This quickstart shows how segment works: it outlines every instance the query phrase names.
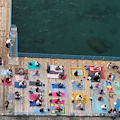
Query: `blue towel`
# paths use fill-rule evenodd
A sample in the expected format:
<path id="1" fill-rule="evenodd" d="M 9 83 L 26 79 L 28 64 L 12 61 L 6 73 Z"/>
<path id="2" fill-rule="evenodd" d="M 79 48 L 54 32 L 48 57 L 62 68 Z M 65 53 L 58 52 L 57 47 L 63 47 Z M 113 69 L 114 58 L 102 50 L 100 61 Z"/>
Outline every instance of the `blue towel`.
<path id="1" fill-rule="evenodd" d="M 31 64 L 30 66 L 28 62 L 28 67 L 30 69 L 40 69 L 41 67 L 41 65 L 37 66 L 35 66 L 35 62 L 30 62 L 32 65 Z"/>
<path id="2" fill-rule="evenodd" d="M 36 103 L 35 99 L 31 104 L 30 102 L 30 107 L 33 106 L 41 107 L 42 105 L 41 106 L 37 106 Z"/>
<path id="3" fill-rule="evenodd" d="M 59 88 L 58 85 L 57 83 L 52 83 L 51 85 L 52 89 L 57 88 Z M 61 89 L 65 89 L 66 87 L 67 86 L 65 84 L 61 83 L 64 85 L 65 85 L 64 87 L 60 88 Z"/>
<path id="4" fill-rule="evenodd" d="M 78 87 L 77 85 L 78 81 L 72 82 L 74 83 L 70 82 L 70 85 L 71 89 L 77 90 L 81 90 L 85 89 L 85 87 L 84 82 L 81 82 L 81 87 Z"/>
<path id="5" fill-rule="evenodd" d="M 46 109 L 44 109 L 44 112 L 40 112 L 40 109 L 34 109 L 34 113 L 37 114 L 37 113 L 42 114 L 48 113 L 48 110 Z"/>
<path id="6" fill-rule="evenodd" d="M 41 77 L 41 72 L 39 70 L 39 76 L 37 75 L 33 75 L 34 73 L 34 71 L 31 71 L 31 76 L 34 77 Z"/>
<path id="7" fill-rule="evenodd" d="M 107 113 L 108 110 L 103 110 L 102 111 L 101 106 L 105 104 L 106 106 L 107 104 L 107 98 L 105 97 L 103 97 L 104 101 L 98 101 L 98 98 L 94 96 L 92 98 L 92 105 L 93 113 Z"/>
<path id="8" fill-rule="evenodd" d="M 19 82 L 14 82 L 14 87 L 17 88 L 26 88 L 26 86 L 24 87 L 19 86 Z"/>
<path id="9" fill-rule="evenodd" d="M 120 99 L 117 99 L 116 103 L 117 103 L 114 108 L 118 111 L 119 111 L 120 105 Z"/>
<path id="10" fill-rule="evenodd" d="M 113 82 L 115 78 L 115 75 L 112 75 L 111 80 Z"/>
<path id="11" fill-rule="evenodd" d="M 110 86 L 108 85 L 112 86 L 111 82 L 106 81 L 107 86 Z"/>
<path id="12" fill-rule="evenodd" d="M 29 81 L 29 85 L 32 86 L 36 86 L 36 82 L 34 81 Z M 43 86 L 43 84 L 44 83 L 40 82 L 40 86 Z"/>

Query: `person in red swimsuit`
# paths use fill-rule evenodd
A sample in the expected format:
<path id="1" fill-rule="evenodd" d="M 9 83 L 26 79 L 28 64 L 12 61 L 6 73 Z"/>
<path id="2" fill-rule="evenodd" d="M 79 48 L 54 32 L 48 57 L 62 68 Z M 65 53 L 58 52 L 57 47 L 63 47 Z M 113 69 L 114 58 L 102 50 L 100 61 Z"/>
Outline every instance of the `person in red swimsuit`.
<path id="1" fill-rule="evenodd" d="M 34 72 L 36 73 L 32 74 L 35 76 L 35 75 L 39 76 L 39 71 L 38 70 Z"/>

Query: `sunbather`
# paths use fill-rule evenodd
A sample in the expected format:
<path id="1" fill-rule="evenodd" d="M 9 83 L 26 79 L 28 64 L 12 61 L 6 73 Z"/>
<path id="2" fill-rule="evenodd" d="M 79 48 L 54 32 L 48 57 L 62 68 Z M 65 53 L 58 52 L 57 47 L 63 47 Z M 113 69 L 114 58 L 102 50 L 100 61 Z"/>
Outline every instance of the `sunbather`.
<path id="1" fill-rule="evenodd" d="M 39 67 L 40 65 L 40 64 L 37 60 L 35 63 L 35 66 Z"/>
<path id="2" fill-rule="evenodd" d="M 98 101 L 104 101 L 103 97 L 98 97 Z"/>
<path id="3" fill-rule="evenodd" d="M 39 71 L 38 70 L 34 72 L 33 75 L 34 77 L 35 75 L 39 76 Z"/>
<path id="4" fill-rule="evenodd" d="M 77 69 L 74 73 L 75 76 L 78 76 L 78 72 Z"/>
<path id="5" fill-rule="evenodd" d="M 39 99 L 37 100 L 36 101 L 36 105 L 38 106 L 42 106 L 42 101 L 43 100 Z"/>
<path id="6" fill-rule="evenodd" d="M 44 112 L 44 110 L 46 109 L 42 108 L 41 107 L 40 112 Z M 51 109 L 47 108 L 48 111 L 51 111 L 49 110 Z"/>
<path id="7" fill-rule="evenodd" d="M 95 70 L 99 70 L 99 66 L 97 65 L 93 68 Z"/>
<path id="8" fill-rule="evenodd" d="M 28 80 L 28 75 L 25 74 L 23 77 L 25 80 Z"/>
<path id="9" fill-rule="evenodd" d="M 95 75 L 95 76 L 99 76 L 100 79 L 100 72 L 96 72 Z"/>
<path id="10" fill-rule="evenodd" d="M 62 110 L 60 107 L 60 106 L 54 111 L 57 112 L 61 112 Z"/>
<path id="11" fill-rule="evenodd" d="M 37 80 L 36 82 L 36 86 L 40 86 L 41 84 L 40 80 Z"/>
<path id="12" fill-rule="evenodd" d="M 94 79 L 97 83 L 98 82 L 100 81 L 100 77 L 99 76 L 95 76 Z"/>
<path id="13" fill-rule="evenodd" d="M 107 108 L 107 106 L 106 105 L 102 105 L 101 108 L 102 110 L 106 110 Z"/>
<path id="14" fill-rule="evenodd" d="M 21 81 L 19 84 L 19 86 L 24 87 L 28 84 L 24 81 Z"/>
<path id="15" fill-rule="evenodd" d="M 19 100 L 20 99 L 21 99 L 20 93 L 19 92 L 15 92 L 15 99 Z"/>
<path id="16" fill-rule="evenodd" d="M 8 70 L 8 74 L 11 78 L 13 76 L 12 71 L 12 69 L 10 69 Z"/>
<path id="17" fill-rule="evenodd" d="M 9 48 L 10 48 L 10 46 L 14 45 L 12 44 L 12 40 L 10 39 L 9 38 L 6 42 L 6 47 Z"/>
<path id="18" fill-rule="evenodd" d="M 11 80 L 8 76 L 6 79 L 6 83 L 10 83 L 11 81 Z"/>
<path id="19" fill-rule="evenodd" d="M 99 93 L 100 94 L 104 94 L 105 92 L 102 88 Z"/>
<path id="20" fill-rule="evenodd" d="M 81 81 L 77 83 L 77 86 L 80 87 L 82 86 L 82 79 Z"/>
<path id="21" fill-rule="evenodd" d="M 38 87 L 36 88 L 36 92 L 43 92 L 45 90 L 41 90 L 43 89 Z"/>
<path id="22" fill-rule="evenodd" d="M 80 95 L 79 94 L 76 98 L 77 101 L 83 101 L 85 99 Z"/>
<path id="23" fill-rule="evenodd" d="M 60 100 L 61 99 L 55 99 L 55 103 L 58 104 Z"/>
<path id="24" fill-rule="evenodd" d="M 61 83 L 58 83 L 58 87 L 61 88 L 65 87 L 65 85 Z"/>
<path id="25" fill-rule="evenodd" d="M 112 64 L 110 61 L 107 65 L 107 68 L 110 69 Z"/>
<path id="26" fill-rule="evenodd" d="M 62 94 L 62 92 L 58 91 L 56 93 L 57 96 L 61 96 Z"/>
<path id="27" fill-rule="evenodd" d="M 116 65 L 112 66 L 113 69 L 118 69 L 120 68 Z"/>
<path id="28" fill-rule="evenodd" d="M 35 97 L 36 100 L 39 100 L 40 98 L 40 94 L 37 94 Z"/>
<path id="29" fill-rule="evenodd" d="M 81 103 L 79 103 L 75 106 L 78 108 L 80 108 L 80 110 L 83 110 L 83 104 Z"/>

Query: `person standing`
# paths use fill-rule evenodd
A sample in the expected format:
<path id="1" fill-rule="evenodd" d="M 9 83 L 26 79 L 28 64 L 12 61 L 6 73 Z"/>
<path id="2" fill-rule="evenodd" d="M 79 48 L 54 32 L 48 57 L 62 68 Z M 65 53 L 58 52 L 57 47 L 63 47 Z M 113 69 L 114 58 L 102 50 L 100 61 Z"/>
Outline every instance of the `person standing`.
<path id="1" fill-rule="evenodd" d="M 9 103 L 9 101 L 5 101 L 5 106 L 7 110 Z"/>

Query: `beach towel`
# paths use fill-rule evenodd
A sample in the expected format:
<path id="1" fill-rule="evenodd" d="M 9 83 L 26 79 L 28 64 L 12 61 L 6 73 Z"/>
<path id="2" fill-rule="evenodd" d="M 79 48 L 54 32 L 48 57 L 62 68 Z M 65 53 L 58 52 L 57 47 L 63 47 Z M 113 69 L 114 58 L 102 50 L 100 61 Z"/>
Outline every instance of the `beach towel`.
<path id="1" fill-rule="evenodd" d="M 36 104 L 36 100 L 32 100 L 34 101 L 31 103 L 30 102 L 30 107 L 43 107 L 41 106 L 43 105 L 39 106 Z"/>
<path id="2" fill-rule="evenodd" d="M 81 87 L 79 87 L 77 86 L 78 82 L 79 81 L 73 81 L 75 82 L 70 82 L 70 85 L 71 89 L 76 90 L 81 90 L 85 89 L 85 83 L 83 82 L 81 82 Z"/>
<path id="3" fill-rule="evenodd" d="M 38 94 L 42 93 L 41 90 L 42 92 L 42 87 L 39 87 L 40 91 L 38 92 L 36 92 L 36 90 L 37 86 L 35 87 L 31 87 L 30 90 L 33 91 L 33 94 Z"/>
<path id="4" fill-rule="evenodd" d="M 59 74 L 47 74 L 47 78 L 56 79 L 60 78 L 59 77 Z"/>
<path id="5" fill-rule="evenodd" d="M 29 81 L 29 85 L 32 86 L 36 86 L 36 81 Z M 40 86 L 43 86 L 43 84 L 44 83 L 40 82 Z"/>
<path id="6" fill-rule="evenodd" d="M 26 88 L 26 86 L 23 87 L 19 86 L 19 82 L 14 82 L 14 87 L 17 88 Z"/>
<path id="7" fill-rule="evenodd" d="M 56 104 L 55 101 L 55 99 L 50 99 L 51 103 L 52 104 Z M 59 103 L 60 104 L 65 104 L 65 101 L 64 100 L 60 100 Z"/>
<path id="8" fill-rule="evenodd" d="M 46 109 L 44 109 L 44 112 L 40 112 L 40 109 L 34 109 L 34 112 L 33 110 L 34 114 L 48 114 L 48 110 Z"/>
<path id="9" fill-rule="evenodd" d="M 79 103 L 78 102 L 74 102 L 73 105 L 73 109 L 75 110 L 79 110 L 80 112 L 80 108 L 76 107 Z M 85 111 L 85 105 L 86 104 L 82 103 L 83 107 L 82 106 L 83 110 L 81 111 Z"/>
<path id="10" fill-rule="evenodd" d="M 103 66 L 98 66 L 101 67 L 101 71 L 100 72 L 99 70 L 101 76 L 100 79 L 105 79 L 104 68 Z M 88 73 L 95 73 L 99 71 L 91 71 L 89 70 Z M 93 66 L 88 66 L 89 69 L 91 68 L 89 67 L 95 67 Z"/>
<path id="11" fill-rule="evenodd" d="M 78 76 L 77 77 L 85 77 L 85 68 L 81 67 L 70 67 L 69 69 L 69 73 L 70 77 L 76 77 L 74 74 L 76 70 L 77 72 L 78 70 Z"/>
<path id="12" fill-rule="evenodd" d="M 57 88 L 58 88 L 59 90 L 58 83 L 52 83 L 51 86 L 52 89 Z M 66 84 L 65 83 L 61 83 L 65 86 L 61 88 L 60 89 L 65 89 L 66 88 Z"/>
<path id="13" fill-rule="evenodd" d="M 24 76 L 22 75 L 15 75 L 15 79 L 18 81 L 19 80 L 24 80 Z"/>
<path id="14" fill-rule="evenodd" d="M 116 94 L 120 94 L 120 88 L 118 88 L 119 85 L 120 87 L 119 82 L 115 81 L 114 80 L 115 92 Z"/>
<path id="15" fill-rule="evenodd" d="M 93 96 L 92 99 L 92 105 L 93 113 L 107 113 L 109 111 L 107 110 L 103 110 L 102 111 L 101 106 L 105 104 L 107 107 L 107 98 L 105 97 L 103 97 L 104 101 L 98 101 L 98 97 Z"/>
<path id="16" fill-rule="evenodd" d="M 119 111 L 120 105 L 120 99 L 117 99 L 116 103 L 118 103 L 113 107 L 117 110 L 115 111 Z"/>
<path id="17" fill-rule="evenodd" d="M 65 92 L 64 94 L 63 92 L 61 96 L 57 96 L 56 93 L 57 92 L 52 92 L 52 97 L 65 97 Z"/>
<path id="18" fill-rule="evenodd" d="M 10 93 L 9 95 L 8 93 L 8 100 L 15 100 L 15 94 L 14 93 Z"/>
<path id="19" fill-rule="evenodd" d="M 74 99 L 74 102 L 81 102 L 85 104 L 88 104 L 88 96 L 84 94 L 72 93 L 71 92 L 71 97 L 75 98 Z M 79 94 L 80 95 L 85 99 L 82 101 L 77 101 L 76 98 Z"/>
<path id="20" fill-rule="evenodd" d="M 8 70 L 1 70 L 0 74 L 3 75 L 7 75 L 8 74 Z"/>
<path id="21" fill-rule="evenodd" d="M 58 73 L 62 73 L 64 71 L 62 70 L 56 70 L 57 65 L 56 67 L 56 65 L 50 65 L 50 71 L 53 71 Z M 60 66 L 59 66 L 61 69 L 64 67 Z"/>
<path id="22" fill-rule="evenodd" d="M 29 97 L 31 100 L 36 100 L 36 97 L 35 99 L 36 95 L 37 94 L 30 94 Z"/>
<path id="23" fill-rule="evenodd" d="M 34 77 L 41 77 L 41 71 L 39 71 L 39 75 L 32 75 L 36 72 L 35 71 L 31 71 L 31 76 Z"/>
<path id="24" fill-rule="evenodd" d="M 41 67 L 41 65 L 37 66 L 35 66 L 35 62 L 30 62 L 28 63 L 28 67 L 30 69 L 40 69 Z M 31 66 L 29 63 L 33 64 Z"/>
<path id="25" fill-rule="evenodd" d="M 12 86 L 12 79 L 10 79 L 10 83 L 7 83 L 5 78 L 4 78 L 2 79 L 1 80 L 1 85 L 3 85 L 4 87 L 4 85 L 8 86 Z"/>
<path id="26" fill-rule="evenodd" d="M 112 91 L 113 89 L 112 90 L 112 86 L 111 82 L 106 81 L 107 89 L 107 91 Z"/>

